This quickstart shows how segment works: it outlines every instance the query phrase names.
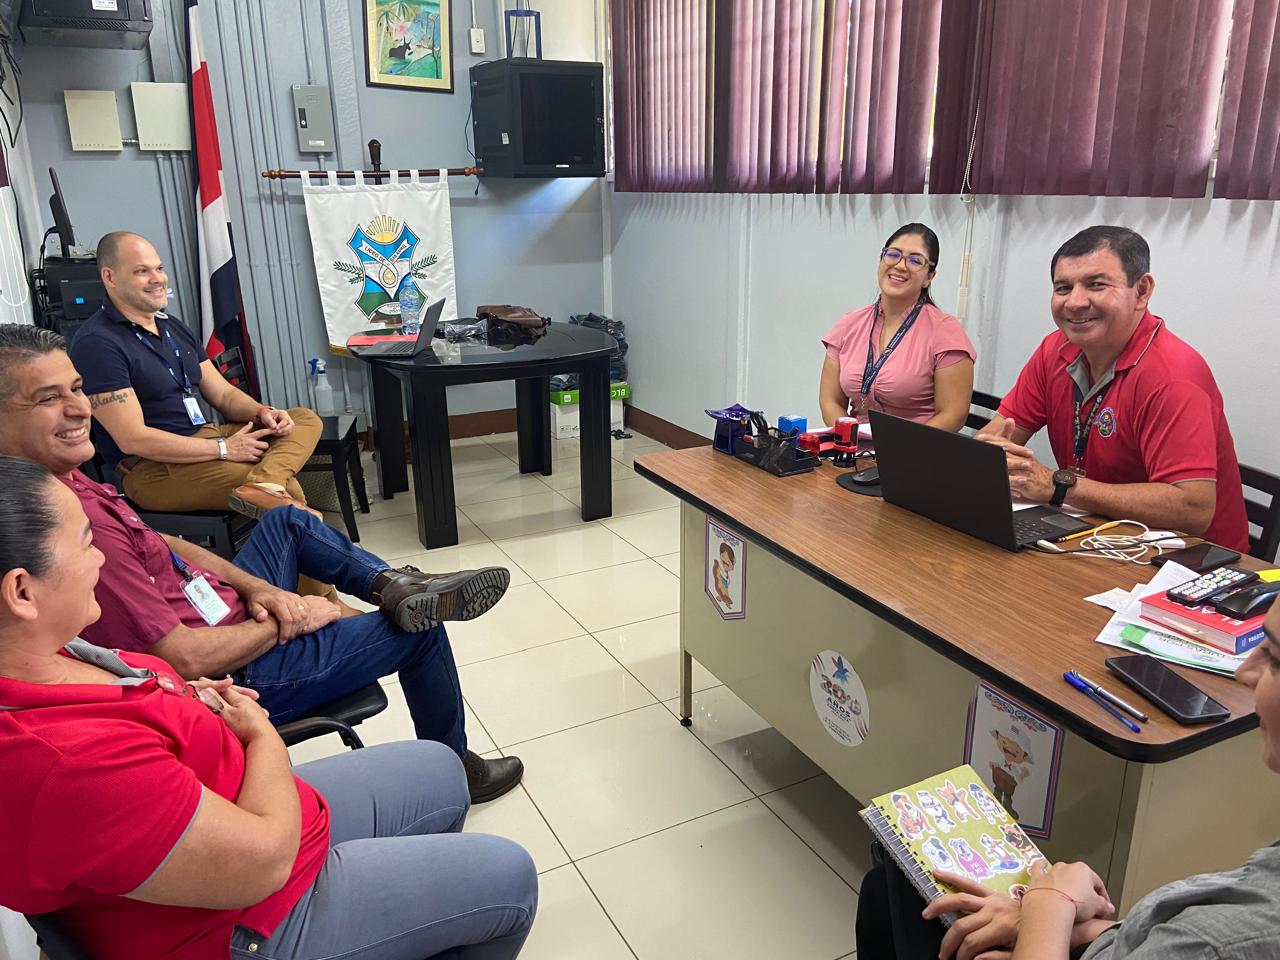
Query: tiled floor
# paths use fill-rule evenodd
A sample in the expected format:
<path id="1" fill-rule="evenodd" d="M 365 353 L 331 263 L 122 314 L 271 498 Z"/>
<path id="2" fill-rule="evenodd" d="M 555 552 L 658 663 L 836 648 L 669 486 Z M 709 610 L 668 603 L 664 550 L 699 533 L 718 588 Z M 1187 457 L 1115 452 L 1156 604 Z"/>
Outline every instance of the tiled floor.
<path id="1" fill-rule="evenodd" d="M 540 913 L 522 957 L 532 960 L 834 960 L 852 956 L 856 888 L 867 865 L 869 840 L 853 800 L 700 665 L 694 664 L 695 724 L 688 730 L 677 723 L 680 542 L 677 501 L 632 471 L 635 456 L 664 448 L 643 436 L 613 443 L 614 516 L 593 524 L 580 521 L 577 441 L 553 441 L 554 476 L 519 475 L 513 434 L 457 441 L 453 447 L 461 545 L 428 552 L 417 542 L 410 493 L 374 503 L 372 515 L 359 517 L 363 546 L 388 560 L 437 571 L 502 563 L 512 571 L 512 587 L 500 605 L 479 620 L 449 627 L 467 706 L 467 728 L 472 750 L 514 752 L 527 765 L 523 785 L 499 800 L 473 809 L 466 829 L 508 836 L 529 849 L 540 874 Z M 397 682 L 386 680 L 391 708 L 361 727 L 368 743 L 412 737 L 412 726 Z M 294 746 L 294 759 L 301 762 L 342 749 L 334 737 Z"/>

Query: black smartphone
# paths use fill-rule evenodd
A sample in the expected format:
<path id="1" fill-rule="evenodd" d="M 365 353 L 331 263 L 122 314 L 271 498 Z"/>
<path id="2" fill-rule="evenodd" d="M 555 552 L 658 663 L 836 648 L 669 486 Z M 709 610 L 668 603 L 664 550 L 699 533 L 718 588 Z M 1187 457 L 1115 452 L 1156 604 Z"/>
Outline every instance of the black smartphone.
<path id="1" fill-rule="evenodd" d="M 1217 722 L 1230 717 L 1230 711 L 1159 660 L 1146 655 L 1136 655 L 1107 658 L 1105 666 L 1131 687 L 1141 693 L 1180 723 L 1187 725 Z"/>
<path id="2" fill-rule="evenodd" d="M 1160 555 L 1151 561 L 1153 566 L 1160 566 L 1169 562 L 1175 562 L 1198 573 L 1209 571 L 1218 567 L 1234 563 L 1240 559 L 1241 554 L 1208 542 Z"/>

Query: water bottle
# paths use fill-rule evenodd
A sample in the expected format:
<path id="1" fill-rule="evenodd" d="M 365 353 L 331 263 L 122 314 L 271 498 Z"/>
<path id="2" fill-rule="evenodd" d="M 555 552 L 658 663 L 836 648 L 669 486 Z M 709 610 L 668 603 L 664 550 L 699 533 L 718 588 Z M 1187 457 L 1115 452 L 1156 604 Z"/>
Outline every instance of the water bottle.
<path id="1" fill-rule="evenodd" d="M 407 279 L 401 288 L 399 304 L 400 302 L 401 333 L 409 335 L 417 335 L 421 328 L 421 318 L 422 296 L 416 285 L 411 279 Z"/>
<path id="2" fill-rule="evenodd" d="M 314 400 L 314 412 L 321 416 L 333 416 L 338 413 L 333 391 L 328 381 L 324 361 L 318 358 L 312 358 L 309 362 L 314 380 L 313 388 Z"/>

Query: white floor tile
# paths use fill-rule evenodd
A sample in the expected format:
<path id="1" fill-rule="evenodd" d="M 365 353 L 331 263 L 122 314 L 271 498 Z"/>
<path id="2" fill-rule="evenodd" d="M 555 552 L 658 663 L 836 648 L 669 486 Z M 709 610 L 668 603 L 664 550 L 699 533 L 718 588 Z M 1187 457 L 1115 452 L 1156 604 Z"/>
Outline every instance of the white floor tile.
<path id="1" fill-rule="evenodd" d="M 545 492 L 546 488 L 537 474 L 520 475 L 515 465 L 504 459 L 505 465 L 491 471 L 455 478 L 455 502 L 460 505 L 506 499 Z"/>
<path id="2" fill-rule="evenodd" d="M 464 438 L 451 438 L 450 443 L 451 448 L 456 449 L 460 447 L 475 446 L 486 444 L 491 440 L 502 436 L 497 434 L 490 434 L 490 435 L 466 437 Z"/>
<path id="3" fill-rule="evenodd" d="M 677 957 L 705 960 L 831 960 L 854 948 L 855 894 L 756 799 L 582 860 L 578 867 L 640 960 L 666 960 Z"/>
<path id="4" fill-rule="evenodd" d="M 539 876 L 539 899 L 537 915 L 531 932 L 520 954 L 521 960 L 635 960 L 633 955 L 573 865 L 566 865 Z"/>
<path id="5" fill-rule="evenodd" d="M 726 687 L 719 686 L 693 694 L 693 732 L 706 744 L 757 794 L 768 793 L 818 775 L 819 768 Z M 670 700 L 665 704 L 673 714 L 678 713 L 678 701 Z"/>
<path id="6" fill-rule="evenodd" d="M 651 559 L 542 581 L 543 588 L 580 623 L 590 632 L 665 615 L 679 610 L 679 580 Z"/>
<path id="7" fill-rule="evenodd" d="M 485 540 L 453 547 L 438 548 L 430 551 L 425 551 L 419 543 L 417 552 L 401 557 L 383 559 L 394 566 L 413 565 L 426 572 L 440 573 L 494 566 L 506 567 L 511 575 L 510 585 L 514 587 L 531 582 L 531 578 L 491 541 Z"/>
<path id="8" fill-rule="evenodd" d="M 594 633 L 595 638 L 661 701 L 678 696 L 680 663 L 679 640 L 679 614 L 674 614 L 663 617 L 639 622 Z M 697 691 L 716 686 L 720 683 L 694 659 L 693 664 L 693 689 Z"/>
<path id="9" fill-rule="evenodd" d="M 571 857 L 578 859 L 750 798 L 749 792 L 713 755 L 658 705 L 577 727 L 521 745 L 517 751 L 526 764 L 524 785 Z"/>
<path id="10" fill-rule="evenodd" d="M 543 487 L 543 492 L 514 498 L 467 505 L 461 510 L 489 539 L 502 540 L 575 525 L 582 523 L 580 508 L 572 504 L 562 496 Z"/>
<path id="11" fill-rule="evenodd" d="M 634 467 L 635 458 L 649 454 L 670 449 L 660 444 L 654 443 L 649 443 L 620 449 L 616 444 L 612 452 L 612 458 L 630 468 Z"/>
<path id="12" fill-rule="evenodd" d="M 551 443 L 553 463 L 561 460 L 579 457 L 579 448 L 577 439 L 560 440 L 553 438 Z M 495 451 L 513 461 L 518 462 L 519 452 L 517 439 L 513 437 L 505 440 L 493 442 L 489 444 Z"/>
<path id="13" fill-rule="evenodd" d="M 471 621 L 447 624 L 456 663 L 461 666 L 584 635 L 587 631 L 571 617 L 534 582 L 510 588 L 502 600 L 483 616 Z"/>
<path id="14" fill-rule="evenodd" d="M 604 526 L 592 523 L 498 542 L 499 549 L 533 578 L 539 581 L 644 559 L 644 555 Z"/>
<path id="15" fill-rule="evenodd" d="M 412 489 L 394 494 L 391 499 L 385 501 L 377 491 L 376 485 L 369 488 L 370 514 L 357 514 L 357 522 L 361 529 L 362 541 L 365 534 L 364 528 L 367 524 L 393 517 L 413 516 L 416 512 L 416 503 Z"/>
<path id="16" fill-rule="evenodd" d="M 418 536 L 416 516 L 412 513 L 404 517 L 389 518 L 361 525 L 362 548 L 382 558 L 401 557 L 416 553 L 422 553 L 425 549 Z M 456 520 L 459 538 L 458 545 L 480 543 L 486 539 L 477 527 L 465 515 L 458 513 Z"/>
<path id="17" fill-rule="evenodd" d="M 607 518 L 602 523 L 648 556 L 655 557 L 680 551 L 680 511 L 678 506 L 649 513 Z"/>
<path id="18" fill-rule="evenodd" d="M 520 844 L 533 858 L 537 871 L 541 873 L 568 863 L 569 858 L 523 788 L 519 786 L 497 799 L 471 806 L 465 826 L 465 832 L 484 833 L 504 837 Z"/>
<path id="19" fill-rule="evenodd" d="M 864 875 L 873 866 L 870 857 L 871 833 L 857 813 L 862 805 L 825 774 L 760 797 L 803 840 L 856 891 Z"/>
<path id="20" fill-rule="evenodd" d="M 670 507 L 678 507 L 679 500 L 643 477 L 636 476 L 630 478 L 613 481 L 612 490 L 613 497 L 612 516 L 617 517 L 648 512 Z M 581 486 L 565 489 L 562 494 L 575 504 L 581 505 Z"/>
<path id="21" fill-rule="evenodd" d="M 677 552 L 653 558 L 665 568 L 669 570 L 678 577 L 680 574 L 680 559 L 681 555 L 679 551 Z"/>
<path id="22" fill-rule="evenodd" d="M 497 659 L 462 667 L 459 671 L 465 697 L 500 748 L 656 702 L 646 689 L 611 658 L 593 638 L 586 636 L 530 649 Z"/>
<path id="23" fill-rule="evenodd" d="M 581 486 L 581 473 L 580 458 L 574 457 L 553 462 L 553 474 L 549 476 L 536 475 L 542 483 L 554 490 L 562 491 Z M 609 459 L 612 480 L 627 479 L 636 475 L 631 469 L 615 460 Z"/>

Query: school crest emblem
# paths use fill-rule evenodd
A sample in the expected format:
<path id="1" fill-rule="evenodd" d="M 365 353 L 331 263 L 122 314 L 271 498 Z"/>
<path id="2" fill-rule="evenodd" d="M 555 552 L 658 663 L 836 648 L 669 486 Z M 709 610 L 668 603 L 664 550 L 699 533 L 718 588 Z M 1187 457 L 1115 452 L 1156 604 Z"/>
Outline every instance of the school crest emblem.
<path id="1" fill-rule="evenodd" d="M 1098 418 L 1097 427 L 1097 431 L 1099 436 L 1105 439 L 1113 435 L 1116 429 L 1116 415 L 1114 409 L 1109 406 L 1102 410 Z"/>
<path id="2" fill-rule="evenodd" d="M 438 261 L 434 254 L 415 259 L 420 239 L 408 224 L 386 215 L 380 215 L 364 226 L 357 225 L 347 243 L 358 262 L 334 261 L 333 269 L 346 275 L 350 284 L 360 284 L 361 290 L 354 303 L 370 324 L 396 326 L 400 321 L 400 299 L 405 287 L 411 285 L 417 288 L 423 300 L 427 299 L 427 292 L 419 281 L 426 279 L 426 270 Z"/>

